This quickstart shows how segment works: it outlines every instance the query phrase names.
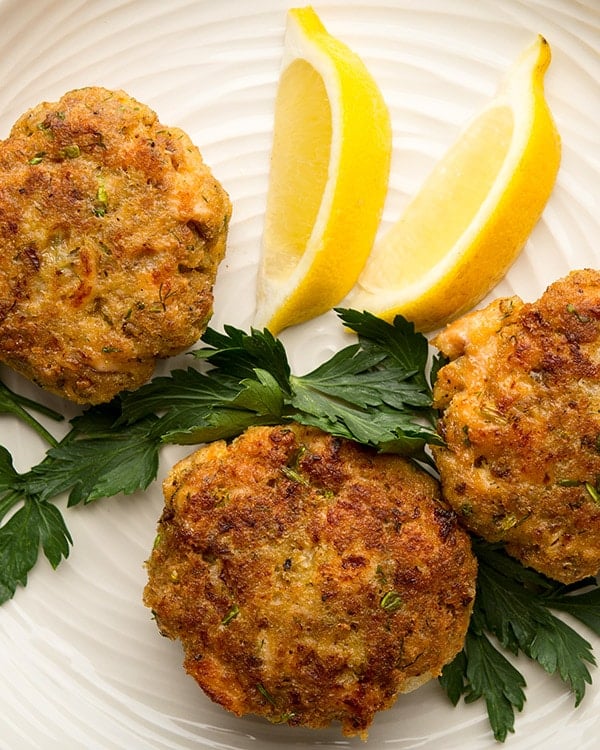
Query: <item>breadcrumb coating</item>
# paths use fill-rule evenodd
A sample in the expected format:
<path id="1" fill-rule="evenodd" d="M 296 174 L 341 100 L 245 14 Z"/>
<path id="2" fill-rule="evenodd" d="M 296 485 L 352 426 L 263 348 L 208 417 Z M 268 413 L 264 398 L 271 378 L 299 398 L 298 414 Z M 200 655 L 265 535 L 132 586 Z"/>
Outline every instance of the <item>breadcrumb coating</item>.
<path id="1" fill-rule="evenodd" d="M 118 391 L 135 389 L 150 377 L 157 359 L 172 356 L 193 344 L 203 332 L 213 309 L 212 288 L 219 263 L 223 257 L 231 207 L 228 196 L 203 162 L 199 151 L 183 131 L 162 125 L 153 111 L 121 91 L 92 87 L 68 92 L 57 102 L 40 104 L 21 116 L 0 148 L 0 361 L 51 391 L 79 403 L 108 402 Z"/>
<path id="2" fill-rule="evenodd" d="M 434 390 L 435 406 L 442 410 L 439 430 L 447 445 L 433 449 L 445 497 L 466 527 L 489 541 L 505 543 L 507 551 L 524 564 L 566 584 L 597 574 L 600 567 L 600 272 L 581 269 L 552 284 L 537 302 L 526 304 L 517 297 L 504 298 L 451 324 L 432 341 L 452 361 L 440 370 Z"/>
<path id="3" fill-rule="evenodd" d="M 441 499 L 437 483 L 431 476 L 403 457 L 382 454 L 311 428 L 291 425 L 252 428 L 230 444 L 221 441 L 205 446 L 176 465 L 164 482 L 165 506 L 148 566 L 145 604 L 152 609 L 162 634 L 182 641 L 186 668 L 211 699 L 238 715 L 251 713 L 295 726 L 324 727 L 338 720 L 345 735 L 365 735 L 376 712 L 392 706 L 397 696 L 440 674 L 442 668 L 462 648 L 475 593 L 476 565 L 468 536 L 456 523 L 455 515 Z"/>

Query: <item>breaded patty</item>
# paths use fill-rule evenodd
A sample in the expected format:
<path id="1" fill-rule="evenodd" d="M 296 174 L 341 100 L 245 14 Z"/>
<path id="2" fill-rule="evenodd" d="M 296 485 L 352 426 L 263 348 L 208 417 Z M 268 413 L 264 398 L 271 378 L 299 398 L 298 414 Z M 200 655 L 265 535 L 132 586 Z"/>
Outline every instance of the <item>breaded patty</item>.
<path id="1" fill-rule="evenodd" d="M 438 428 L 447 445 L 433 449 L 441 477 L 443 494 L 468 528 L 488 540 L 505 542 L 507 551 L 523 563 L 559 581 L 569 583 L 597 573 L 600 568 L 600 273 L 593 270 L 577 271 L 551 285 L 537 302 L 525 304 L 517 297 L 502 299 L 453 323 L 432 342 L 454 361 L 441 369 L 434 390 L 435 405 L 443 411 Z"/>
<path id="2" fill-rule="evenodd" d="M 184 666 L 210 698 L 236 714 L 256 713 L 272 721 L 317 728 L 339 720 L 345 735 L 365 734 L 375 712 L 390 707 L 399 692 L 406 692 L 437 675 L 462 647 L 475 593 L 476 564 L 467 534 L 457 525 L 454 513 L 441 501 L 437 481 L 404 458 L 380 454 L 312 428 L 289 426 L 253 427 L 229 445 L 222 441 L 205 446 L 176 465 L 164 483 L 166 504 L 149 562 L 145 602 L 153 611 L 162 634 L 182 642 L 185 654 Z"/>
<path id="3" fill-rule="evenodd" d="M 203 332 L 212 311 L 212 288 L 219 263 L 223 257 L 231 202 L 184 131 L 162 125 L 153 111 L 121 91 L 87 88 L 66 93 L 57 103 L 42 103 L 21 116 L 0 146 L 0 360 L 52 392 L 81 403 L 107 402 L 120 390 L 137 388 L 152 374 L 157 358 L 172 356 L 193 344 Z"/>

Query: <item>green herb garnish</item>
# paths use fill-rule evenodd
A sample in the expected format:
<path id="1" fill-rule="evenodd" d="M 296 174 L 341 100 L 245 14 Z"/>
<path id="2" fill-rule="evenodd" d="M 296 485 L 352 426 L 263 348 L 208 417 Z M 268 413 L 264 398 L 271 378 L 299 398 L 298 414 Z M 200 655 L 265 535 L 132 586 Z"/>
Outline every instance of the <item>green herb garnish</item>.
<path id="1" fill-rule="evenodd" d="M 276 702 L 273 696 L 269 692 L 261 683 L 257 683 L 256 687 L 258 691 L 272 706 L 276 706 Z"/>
<path id="2" fill-rule="evenodd" d="M 589 315 L 581 314 L 573 304 L 569 303 L 566 307 L 567 311 L 572 314 L 582 323 L 589 323 L 591 319 Z"/>
<path id="3" fill-rule="evenodd" d="M 558 675 L 571 689 L 577 706 L 584 697 L 586 684 L 592 683 L 588 667 L 595 664 L 591 645 L 572 628 L 554 614 L 553 610 L 566 611 L 600 635 L 600 587 L 590 588 L 595 582 L 588 580 L 573 586 L 565 586 L 522 566 L 499 547 L 474 539 L 473 543 L 479 566 L 475 605 L 464 649 L 453 662 L 444 668 L 440 682 L 455 705 L 463 694 L 467 702 L 484 698 L 495 739 L 504 742 L 508 733 L 514 731 L 514 712 L 522 710 L 525 700 L 525 681 L 522 675 L 501 653 L 498 646 L 514 655 L 523 654 L 535 661 L 549 673 Z"/>
<path id="4" fill-rule="evenodd" d="M 41 151 L 43 152 L 38 152 L 32 157 L 28 160 L 28 164 L 31 165 L 37 165 L 41 163 L 46 155 L 46 152 Z"/>
<path id="5" fill-rule="evenodd" d="M 68 506 L 122 493 L 127 494 L 146 487 L 155 479 L 158 467 L 158 444 L 148 437 L 150 425 L 156 420 L 147 418 L 125 429 L 114 429 L 115 412 L 109 407 L 95 407 L 72 421 L 72 429 L 61 442 L 55 441 L 40 464 L 21 474 L 15 470 L 9 452 L 0 445 L 0 524 L 11 510 L 11 517 L 0 526 L 0 604 L 14 596 L 17 585 L 26 586 L 28 573 L 37 562 L 40 547 L 54 568 L 68 555 L 71 538 L 60 511 L 50 502 L 64 492 L 69 492 Z"/>
<path id="6" fill-rule="evenodd" d="M 227 625 L 234 619 L 238 616 L 240 611 L 238 605 L 234 603 L 229 611 L 221 621 L 221 624 L 225 626 Z"/>
<path id="7" fill-rule="evenodd" d="M 282 473 L 290 480 L 304 486 L 310 486 L 309 481 L 304 477 L 295 469 L 286 466 L 281 468 Z"/>
<path id="8" fill-rule="evenodd" d="M 77 144 L 72 144 L 61 149 L 59 153 L 59 157 L 63 159 L 67 158 L 69 159 L 73 159 L 77 158 L 81 155 L 80 148 Z"/>
<path id="9" fill-rule="evenodd" d="M 585 482 L 584 485 L 586 490 L 594 502 L 595 503 L 600 505 L 600 490 L 598 486 L 598 483 L 594 484 L 590 482 Z"/>
<path id="10" fill-rule="evenodd" d="M 98 185 L 94 203 L 92 210 L 94 215 L 100 218 L 106 215 L 108 207 L 108 195 L 104 184 L 101 180 Z"/>
<path id="11" fill-rule="evenodd" d="M 26 586 L 28 573 L 37 561 L 40 546 L 52 567 L 56 568 L 62 559 L 67 557 L 72 540 L 59 510 L 46 500 L 34 494 L 29 494 L 26 481 L 14 468 L 10 454 L 4 447 L 0 446 L 0 523 L 17 504 L 21 505 L 0 528 L 0 604 L 6 601 L 14 595 L 17 585 Z"/>
<path id="12" fill-rule="evenodd" d="M 427 379 L 428 341 L 400 316 L 390 325 L 369 314 L 339 309 L 341 321 L 358 334 L 358 343 L 349 345 L 307 375 L 292 374 L 283 345 L 266 330 L 246 332 L 227 326 L 222 334 L 209 328 L 202 339 L 205 346 L 192 353 L 199 365 L 156 378 L 137 392 L 123 395 L 108 405 L 90 408 L 71 422 L 71 431 L 58 443 L 28 412 L 37 410 L 52 418 L 60 416 L 0 386 L 0 411 L 20 418 L 47 439 L 51 446 L 41 463 L 21 475 L 14 469 L 9 452 L 0 446 L 0 603 L 12 597 L 18 585 L 26 586 L 28 571 L 34 566 L 41 549 L 55 568 L 68 554 L 72 540 L 53 499 L 68 492 L 68 506 L 144 489 L 156 478 L 160 448 L 165 443 L 194 444 L 240 435 L 249 425 L 269 425 L 297 421 L 384 451 L 402 454 L 431 465 L 425 446 L 442 442 L 436 433 L 431 384 L 444 359 L 435 357 Z M 444 670 L 440 681 L 452 702 L 484 699 L 495 738 L 502 742 L 514 728 L 515 711 L 522 710 L 526 698 L 524 677 L 501 652 L 525 655 L 564 681 L 574 695 L 576 706 L 583 698 L 594 660 L 590 644 L 553 612 L 567 612 L 600 636 L 600 590 L 592 580 L 568 588 L 525 568 L 496 546 L 473 539 L 479 570 L 474 611 L 463 651 Z M 397 592 L 387 591 L 380 598 L 381 608 L 393 612 L 403 604 Z M 240 613 L 234 604 L 221 623 L 227 625 Z M 292 464 L 285 473 L 296 482 L 303 479 Z M 275 700 L 260 683 L 256 689 L 274 706 Z M 375 572 L 383 588 L 387 583 L 382 569 Z M 586 488 L 595 502 L 598 483 Z"/>
<path id="13" fill-rule="evenodd" d="M 401 607 L 403 602 L 401 596 L 397 592 L 393 591 L 389 591 L 383 595 L 380 601 L 380 606 L 385 610 L 389 612 L 395 611 Z"/>
<path id="14" fill-rule="evenodd" d="M 224 334 L 208 329 L 202 339 L 208 346 L 194 352 L 195 357 L 213 366 L 206 374 L 192 368 L 172 372 L 170 376 L 157 378 L 134 393 L 124 396 L 121 421 L 133 423 L 142 416 L 163 412 L 156 429 L 164 443 L 195 444 L 238 435 L 250 425 L 283 423 L 293 421 L 318 427 L 332 434 L 374 447 L 382 451 L 411 455 L 420 460 L 430 462 L 424 450 L 428 443 L 442 443 L 434 428 L 435 419 L 430 386 L 424 374 L 427 357 L 427 340 L 399 316 L 392 326 L 368 313 L 338 310 L 343 322 L 358 333 L 359 341 L 334 354 L 331 359 L 305 375 L 292 375 L 282 343 L 267 331 L 254 330 L 249 334 L 232 327 L 225 327 Z"/>

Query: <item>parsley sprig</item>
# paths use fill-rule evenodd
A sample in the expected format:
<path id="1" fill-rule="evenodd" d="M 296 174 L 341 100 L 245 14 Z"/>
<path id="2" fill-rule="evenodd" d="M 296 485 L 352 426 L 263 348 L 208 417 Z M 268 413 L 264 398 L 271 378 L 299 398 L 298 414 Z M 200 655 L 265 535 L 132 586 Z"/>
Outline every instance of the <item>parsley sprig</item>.
<path id="1" fill-rule="evenodd" d="M 553 610 L 561 610 L 570 614 L 600 636 L 600 590 L 593 580 L 585 580 L 574 586 L 565 586 L 521 565 L 506 554 L 500 546 L 473 539 L 473 547 L 478 559 L 477 593 L 472 617 L 463 650 L 443 671 L 440 681 L 455 706 L 463 695 L 466 702 L 484 698 L 495 739 L 502 742 L 514 728 L 515 711 L 521 711 L 525 702 L 525 681 L 522 675 L 498 649 L 497 645 L 515 656 L 521 653 L 538 663 L 549 675 L 557 674 L 573 692 L 576 707 L 584 697 L 586 685 L 592 682 L 588 666 L 596 665 L 591 644 L 567 623 L 555 615 Z"/>
<path id="2" fill-rule="evenodd" d="M 68 491 L 69 506 L 123 493 L 128 494 L 145 488 L 155 479 L 158 467 L 159 444 L 149 433 L 155 418 L 145 418 L 125 430 L 112 427 L 119 412 L 110 406 L 92 409 L 71 421 L 71 431 L 59 442 L 55 440 L 42 461 L 27 472 L 18 473 L 6 448 L 0 446 L 0 563 L 0 604 L 12 598 L 18 585 L 25 586 L 29 572 L 37 562 L 41 549 L 54 569 L 68 555 L 72 539 L 60 510 L 51 501 Z"/>
<path id="3" fill-rule="evenodd" d="M 0 445 L 0 524 L 17 504 L 21 505 L 0 528 L 0 604 L 14 596 L 17 585 L 25 586 L 27 582 L 27 575 L 36 562 L 41 547 L 52 566 L 56 568 L 63 557 L 67 557 L 72 540 L 59 510 L 41 497 L 29 492 L 26 478 L 15 470 L 10 453 Z"/>
<path id="4" fill-rule="evenodd" d="M 0 412 L 18 417 L 46 439 L 50 447 L 42 461 L 25 473 L 17 473 L 8 450 L 0 445 L 0 603 L 10 599 L 26 581 L 42 550 L 53 568 L 68 556 L 72 539 L 54 499 L 67 495 L 67 507 L 146 489 L 156 477 L 161 446 L 167 443 L 192 444 L 235 437 L 251 425 L 297 421 L 387 452 L 400 453 L 431 465 L 427 445 L 441 442 L 435 430 L 431 383 L 443 361 L 434 358 L 428 374 L 428 341 L 400 316 L 390 325 L 369 314 L 340 308 L 337 312 L 344 325 L 357 333 L 357 342 L 347 346 L 308 374 L 292 374 L 282 342 L 266 331 L 245 331 L 227 325 L 222 333 L 208 329 L 202 339 L 204 346 L 192 353 L 198 365 L 157 377 L 134 393 L 124 394 L 108 405 L 93 407 L 71 421 L 69 431 L 59 443 L 29 412 L 36 411 L 56 420 L 61 416 L 14 393 L 0 383 Z M 592 580 L 569 588 L 522 567 L 497 546 L 472 539 L 479 564 L 476 603 L 463 649 L 444 670 L 440 681 L 453 704 L 484 700 L 494 737 L 501 742 L 514 730 L 515 712 L 523 709 L 526 698 L 526 681 L 509 657 L 523 654 L 565 682 L 579 705 L 591 680 L 590 667 L 595 664 L 591 645 L 556 613 L 561 612 L 579 621 L 600 636 L 600 590 Z"/>
<path id="5" fill-rule="evenodd" d="M 413 325 L 399 317 L 390 325 L 370 314 L 341 309 L 337 312 L 344 323 L 358 334 L 358 343 L 347 346 L 311 372 L 300 376 L 292 375 L 283 344 L 267 331 L 252 330 L 250 334 L 228 325 L 221 334 L 209 328 L 201 340 L 208 345 L 192 353 L 197 359 L 209 364 L 211 369 L 204 373 L 192 368 L 172 372 L 169 376 L 156 378 L 138 391 L 123 397 L 121 423 L 131 423 L 150 414 L 163 413 L 153 431 L 163 442 L 194 444 L 235 436 L 252 424 L 275 424 L 291 421 L 318 427 L 334 435 L 351 439 L 384 451 L 411 455 L 428 462 L 425 445 L 441 442 L 436 432 L 431 389 L 425 374 L 428 352 L 427 339 L 415 333 Z"/>
<path id="6" fill-rule="evenodd" d="M 283 344 L 266 330 L 246 332 L 228 325 L 223 334 L 209 328 L 202 339 L 206 346 L 192 353 L 204 369 L 188 368 L 155 379 L 135 393 L 125 394 L 108 405 L 90 408 L 72 420 L 68 434 L 59 442 L 28 413 L 33 409 L 55 419 L 62 416 L 20 396 L 0 384 L 0 410 L 18 417 L 44 437 L 51 446 L 42 462 L 19 475 L 6 448 L 0 449 L 0 603 L 12 598 L 18 585 L 24 586 L 41 550 L 54 568 L 68 555 L 72 540 L 59 509 L 51 502 L 66 492 L 69 506 L 146 489 L 157 476 L 160 447 L 166 443 L 193 444 L 236 436 L 252 425 L 299 421 L 384 450 L 408 453 L 426 461 L 425 444 L 439 440 L 434 429 L 431 389 L 424 374 L 428 342 L 401 318 L 392 326 L 368 314 L 340 311 L 340 318 L 359 334 L 359 343 L 348 346 L 312 372 L 302 376 L 292 375 Z"/>

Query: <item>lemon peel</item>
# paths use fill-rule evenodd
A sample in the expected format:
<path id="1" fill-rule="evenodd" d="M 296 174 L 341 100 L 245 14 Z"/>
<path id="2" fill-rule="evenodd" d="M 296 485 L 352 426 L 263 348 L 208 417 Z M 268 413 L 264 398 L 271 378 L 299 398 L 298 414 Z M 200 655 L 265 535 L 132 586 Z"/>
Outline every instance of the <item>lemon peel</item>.
<path id="1" fill-rule="evenodd" d="M 372 248 L 386 197 L 391 155 L 391 129 L 389 113 L 378 86 L 360 58 L 343 43 L 329 34 L 311 7 L 288 10 L 282 67 L 276 99 L 274 132 L 261 261 L 259 266 L 255 326 L 268 328 L 274 333 L 328 311 L 344 297 L 354 285 Z"/>
<path id="2" fill-rule="evenodd" d="M 554 186 L 561 156 L 560 138 L 544 95 L 544 76 L 551 59 L 550 46 L 541 35 L 524 51 L 508 72 L 495 97 L 471 122 L 437 165 L 399 219 L 375 246 L 355 288 L 347 298 L 348 305 L 377 315 L 389 321 L 398 313 L 413 321 L 418 330 L 425 332 L 439 328 L 474 307 L 503 277 L 522 249 L 541 214 Z"/>

